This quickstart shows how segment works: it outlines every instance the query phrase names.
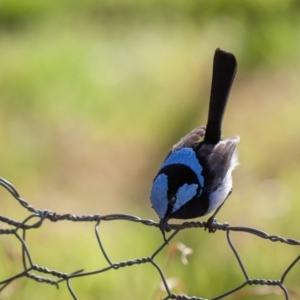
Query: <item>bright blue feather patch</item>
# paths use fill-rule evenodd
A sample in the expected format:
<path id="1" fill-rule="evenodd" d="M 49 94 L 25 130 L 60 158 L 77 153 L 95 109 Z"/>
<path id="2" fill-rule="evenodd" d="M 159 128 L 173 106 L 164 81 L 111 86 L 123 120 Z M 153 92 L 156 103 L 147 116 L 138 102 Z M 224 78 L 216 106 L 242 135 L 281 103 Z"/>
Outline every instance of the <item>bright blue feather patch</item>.
<path id="1" fill-rule="evenodd" d="M 161 167 L 161 169 L 169 165 L 176 164 L 182 164 L 187 166 L 194 171 L 194 172 L 197 176 L 200 186 L 201 187 L 203 187 L 204 183 L 204 179 L 202 175 L 202 171 L 203 169 L 198 160 L 195 152 L 192 148 L 183 147 L 176 151 L 170 154 L 170 155 L 164 162 Z M 199 196 L 201 192 L 201 188 L 200 189 L 199 194 Z"/>
<path id="2" fill-rule="evenodd" d="M 204 179 L 202 175 L 202 171 L 203 169 L 198 160 L 194 151 L 190 148 L 184 147 L 170 154 L 170 156 L 166 159 L 162 165 L 160 170 L 167 166 L 174 164 L 180 164 L 184 165 L 188 167 L 196 174 L 199 184 L 183 184 L 178 190 L 176 194 L 176 201 L 171 212 L 175 212 L 194 197 L 195 197 L 197 193 L 197 189 L 199 188 L 198 196 L 202 195 L 201 194 L 204 183 Z M 152 187 L 150 199 L 151 199 L 152 206 L 160 218 L 164 218 L 168 208 L 168 178 L 166 174 L 162 173 L 157 176 L 154 181 Z"/>
<path id="3" fill-rule="evenodd" d="M 164 218 L 165 215 L 168 207 L 168 200 L 167 196 L 168 186 L 168 179 L 166 175 L 165 174 L 161 174 L 156 177 L 156 178 L 153 183 L 153 184 L 150 197 L 152 205 L 152 206 L 160 218 Z"/>
<path id="4" fill-rule="evenodd" d="M 172 212 L 174 212 L 180 208 L 189 201 L 196 195 L 198 186 L 197 184 L 185 184 L 179 188 L 176 195 L 176 201 L 174 206 L 173 207 Z"/>

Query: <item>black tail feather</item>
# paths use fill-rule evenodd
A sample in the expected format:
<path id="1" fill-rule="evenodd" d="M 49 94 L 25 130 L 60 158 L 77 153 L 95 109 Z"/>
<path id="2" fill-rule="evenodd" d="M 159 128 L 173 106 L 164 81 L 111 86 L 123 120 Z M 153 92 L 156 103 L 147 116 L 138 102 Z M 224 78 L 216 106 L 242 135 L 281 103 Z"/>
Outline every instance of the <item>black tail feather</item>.
<path id="1" fill-rule="evenodd" d="M 235 57 L 232 53 L 226 52 L 219 49 L 216 49 L 214 57 L 212 81 L 210 101 L 208 117 L 208 120 L 206 128 L 206 133 L 204 139 L 205 142 L 211 144 L 216 144 L 220 141 L 221 137 L 221 130 L 223 117 L 225 110 L 228 98 L 235 75 L 237 67 L 237 63 Z"/>

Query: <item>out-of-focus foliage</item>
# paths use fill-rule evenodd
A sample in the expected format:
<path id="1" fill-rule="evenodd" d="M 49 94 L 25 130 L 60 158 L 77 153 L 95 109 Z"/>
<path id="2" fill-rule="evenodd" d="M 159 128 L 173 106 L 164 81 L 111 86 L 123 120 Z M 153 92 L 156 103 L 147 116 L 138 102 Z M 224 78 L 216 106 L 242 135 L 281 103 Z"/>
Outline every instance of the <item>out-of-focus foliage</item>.
<path id="1" fill-rule="evenodd" d="M 168 150 L 180 137 L 197 125 L 205 124 L 210 88 L 212 59 L 215 48 L 220 47 L 236 54 L 239 66 L 224 122 L 224 136 L 240 135 L 239 155 L 241 164 L 234 174 L 234 192 L 218 216 L 219 221 L 237 225 L 253 226 L 273 233 L 298 239 L 299 214 L 300 146 L 300 103 L 299 98 L 300 8 L 299 1 L 277 1 L 265 0 L 243 1 L 140 1 L 108 0 L 69 1 L 10 0 L 0 2 L 0 176 L 12 182 L 26 199 L 38 208 L 46 208 L 63 213 L 126 213 L 140 215 L 145 218 L 157 218 L 149 204 L 149 192 L 153 176 Z M 211 235 L 186 229 L 176 238 L 195 250 L 188 266 L 182 266 L 179 259 L 173 261 L 169 276 L 182 278 L 175 291 L 205 297 L 213 297 L 239 282 L 240 270 L 233 267 L 234 259 L 221 234 Z M 35 232 L 29 238 L 36 263 L 55 269 L 70 272 L 82 267 L 99 268 L 99 252 L 91 228 L 79 226 L 54 227 Z M 120 271 L 76 281 L 80 299 L 153 299 L 159 278 L 151 271 L 140 266 L 129 273 Z M 297 253 L 297 248 L 264 243 L 248 236 L 238 235 L 239 253 L 246 258 L 252 277 L 277 277 Z M 162 240 L 158 230 L 114 224 L 103 229 L 102 233 L 113 259 L 120 260 L 150 254 Z M 3 299 L 61 299 L 67 299 L 67 289 L 57 291 L 37 284 L 19 281 L 2 294 Z M 13 270 L 20 268 L 19 246 L 8 238 L 0 240 L 2 271 L 0 280 Z M 1 214 L 21 220 L 25 213 L 4 195 L 1 199 Z M 288 279 L 288 285 L 299 293 L 299 268 L 295 268 Z M 167 259 L 161 255 L 161 264 Z M 144 289 L 145 281 L 151 283 Z"/>
<path id="2" fill-rule="evenodd" d="M 260 0 L 250 1 L 217 1 L 213 2 L 205 1 L 153 1 L 149 0 L 145 1 L 112 1 L 108 0 L 102 1 L 91 0 L 86 2 L 65 0 L 61 1 L 41 1 L 33 0 L 27 1 L 14 0 L 10 1 L 1 1 L 0 6 L 0 23 L 6 29 L 21 28 L 29 24 L 39 25 L 42 21 L 61 17 L 78 18 L 79 22 L 91 21 L 96 26 L 100 24 L 106 27 L 115 28 L 122 24 L 126 27 L 141 29 L 138 24 L 162 26 L 166 25 L 177 26 L 185 22 L 194 27 L 210 27 L 226 34 L 232 30 L 232 40 L 239 43 L 248 67 L 256 66 L 264 62 L 276 65 L 297 58 L 299 47 L 299 35 L 296 29 L 300 25 L 299 3 L 295 0 L 284 1 L 280 0 L 275 2 L 271 0 L 264 1 Z"/>

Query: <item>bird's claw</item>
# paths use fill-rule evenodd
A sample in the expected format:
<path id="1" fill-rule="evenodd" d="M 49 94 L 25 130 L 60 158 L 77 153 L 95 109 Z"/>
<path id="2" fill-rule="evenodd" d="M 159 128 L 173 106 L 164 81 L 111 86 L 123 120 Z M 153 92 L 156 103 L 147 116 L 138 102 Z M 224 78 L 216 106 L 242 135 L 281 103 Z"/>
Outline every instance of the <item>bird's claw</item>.
<path id="1" fill-rule="evenodd" d="M 217 219 L 213 217 L 210 217 L 207 221 L 204 228 L 205 228 L 205 232 L 207 229 L 209 233 L 214 233 L 216 230 L 216 228 L 214 228 L 215 223 L 216 225 Z"/>

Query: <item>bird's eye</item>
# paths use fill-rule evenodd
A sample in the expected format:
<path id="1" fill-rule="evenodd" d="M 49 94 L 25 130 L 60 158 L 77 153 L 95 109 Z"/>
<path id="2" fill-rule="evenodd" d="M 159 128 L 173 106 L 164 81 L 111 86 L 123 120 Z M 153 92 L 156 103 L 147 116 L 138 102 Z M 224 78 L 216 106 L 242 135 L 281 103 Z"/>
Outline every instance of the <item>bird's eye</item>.
<path id="1" fill-rule="evenodd" d="M 176 200 L 176 196 L 172 196 L 169 201 L 169 204 L 173 205 L 174 203 L 175 205 Z"/>

